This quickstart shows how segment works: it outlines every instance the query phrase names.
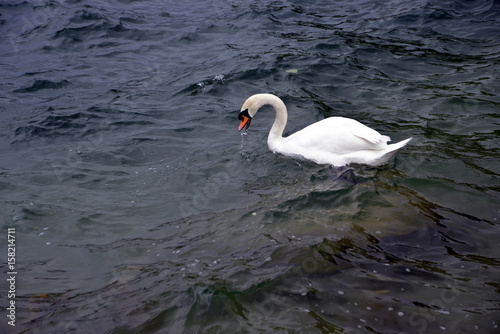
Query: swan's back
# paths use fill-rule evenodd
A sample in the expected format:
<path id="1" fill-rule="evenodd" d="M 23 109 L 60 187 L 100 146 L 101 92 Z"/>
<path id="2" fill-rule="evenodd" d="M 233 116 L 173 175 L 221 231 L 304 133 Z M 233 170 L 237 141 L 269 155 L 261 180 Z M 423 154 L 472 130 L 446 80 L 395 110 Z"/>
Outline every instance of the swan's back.
<path id="1" fill-rule="evenodd" d="M 355 120 L 342 117 L 331 117 L 313 124 L 283 139 L 282 143 L 272 151 L 283 154 L 313 161 L 320 164 L 328 164 L 336 166 L 342 166 L 350 163 L 369 164 L 367 165 L 378 166 L 387 163 L 393 155 L 411 139 L 398 143 L 389 145 L 390 137 L 383 135 Z"/>
<path id="2" fill-rule="evenodd" d="M 371 150 L 380 150 L 385 149 L 390 138 L 385 136 L 353 119 L 341 117 L 331 117 L 313 124 L 285 138 L 289 145 L 293 145 L 305 149 L 311 149 L 315 148 L 337 154 L 346 154 L 355 151 L 370 149 Z"/>

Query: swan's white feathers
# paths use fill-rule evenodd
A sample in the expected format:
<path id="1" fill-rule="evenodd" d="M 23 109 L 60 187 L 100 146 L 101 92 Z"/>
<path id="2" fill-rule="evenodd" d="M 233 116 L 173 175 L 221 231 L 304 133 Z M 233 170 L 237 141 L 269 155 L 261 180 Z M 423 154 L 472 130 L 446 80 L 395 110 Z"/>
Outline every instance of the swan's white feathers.
<path id="1" fill-rule="evenodd" d="M 241 109 L 249 108 L 250 115 L 253 116 L 261 106 L 268 104 L 273 106 L 276 111 L 276 119 L 268 138 L 268 146 L 272 152 L 313 161 L 320 164 L 328 164 L 336 166 L 341 166 L 351 163 L 357 163 L 375 166 L 385 164 L 401 148 L 409 142 L 410 138 L 395 144 L 387 144 L 391 139 L 387 136 L 383 135 L 355 120 L 343 117 L 330 117 L 315 123 L 283 139 L 282 134 L 286 124 L 287 112 L 284 103 L 276 96 L 269 94 L 258 94 L 249 98 Z"/>

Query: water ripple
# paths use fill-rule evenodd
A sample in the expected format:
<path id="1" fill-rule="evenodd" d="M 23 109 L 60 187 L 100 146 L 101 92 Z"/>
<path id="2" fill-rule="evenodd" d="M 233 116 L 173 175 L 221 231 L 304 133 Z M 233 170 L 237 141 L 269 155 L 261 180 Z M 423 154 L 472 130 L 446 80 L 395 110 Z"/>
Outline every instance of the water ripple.
<path id="1" fill-rule="evenodd" d="M 0 208 L 2 226 L 14 227 L 21 240 L 19 274 L 23 273 L 22 295 L 16 296 L 17 328 L 29 333 L 106 332 L 238 333 L 249 332 L 493 332 L 498 329 L 496 292 L 499 267 L 498 106 L 499 2 L 491 0 L 369 1 L 253 1 L 171 2 L 167 7 L 163 1 L 43 1 L 1 2 L 0 127 L 1 147 L 0 184 L 4 194 Z M 388 166 L 377 168 L 354 166 L 338 169 L 274 155 L 266 148 L 266 137 L 275 115 L 263 108 L 242 143 L 236 122 L 239 107 L 250 94 L 269 91 L 283 98 L 290 112 L 286 135 L 324 118 L 336 115 L 354 118 L 396 139 L 415 138 Z"/>

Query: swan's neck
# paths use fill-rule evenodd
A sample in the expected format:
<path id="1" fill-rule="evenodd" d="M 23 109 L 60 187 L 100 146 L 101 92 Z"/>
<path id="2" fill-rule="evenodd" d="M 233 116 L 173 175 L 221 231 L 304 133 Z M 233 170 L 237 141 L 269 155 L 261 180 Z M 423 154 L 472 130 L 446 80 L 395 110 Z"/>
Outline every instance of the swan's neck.
<path id="1" fill-rule="evenodd" d="M 261 105 L 270 105 L 274 108 L 276 113 L 276 117 L 273 125 L 269 133 L 268 140 L 268 145 L 271 150 L 274 151 L 283 138 L 282 136 L 287 122 L 287 110 L 285 105 L 282 100 L 277 97 L 273 95 L 267 94 L 263 94 L 262 100 L 263 104 Z"/>

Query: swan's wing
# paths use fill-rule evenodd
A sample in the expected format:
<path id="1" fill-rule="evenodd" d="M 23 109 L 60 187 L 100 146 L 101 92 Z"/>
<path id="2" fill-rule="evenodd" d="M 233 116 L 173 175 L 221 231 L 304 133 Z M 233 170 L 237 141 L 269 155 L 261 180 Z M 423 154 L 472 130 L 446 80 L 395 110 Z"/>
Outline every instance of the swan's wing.
<path id="1" fill-rule="evenodd" d="M 287 143 L 295 150 L 317 150 L 329 152 L 336 154 L 347 154 L 362 150 L 380 150 L 385 148 L 390 138 L 385 136 L 353 119 L 338 117 L 330 117 L 307 127 L 286 138 Z"/>
<path id="2" fill-rule="evenodd" d="M 386 142 L 391 141 L 390 137 L 381 134 L 375 130 L 368 127 L 358 122 L 360 126 L 356 126 L 349 129 L 350 130 L 352 134 L 369 142 L 373 144 L 388 143 Z"/>
<path id="3" fill-rule="evenodd" d="M 322 120 L 329 124 L 329 127 L 340 130 L 347 130 L 353 135 L 357 137 L 365 140 L 372 144 L 378 145 L 380 144 L 384 144 L 391 140 L 390 137 L 381 134 L 375 130 L 353 119 L 341 117 L 333 117 Z"/>

